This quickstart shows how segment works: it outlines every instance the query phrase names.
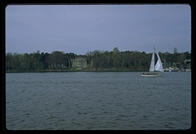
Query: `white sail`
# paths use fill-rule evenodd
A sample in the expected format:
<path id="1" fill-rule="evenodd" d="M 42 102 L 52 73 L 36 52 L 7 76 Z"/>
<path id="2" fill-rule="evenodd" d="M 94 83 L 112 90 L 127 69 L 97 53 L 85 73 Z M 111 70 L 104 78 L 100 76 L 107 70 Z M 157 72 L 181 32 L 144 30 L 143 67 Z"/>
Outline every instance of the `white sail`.
<path id="1" fill-rule="evenodd" d="M 155 62 L 154 53 L 153 51 L 151 62 L 149 71 L 154 71 L 155 69 L 155 65 L 154 67 Z"/>
<path id="2" fill-rule="evenodd" d="M 163 72 L 163 68 L 161 60 L 157 52 L 156 54 L 158 58 L 157 62 L 155 66 L 155 70 L 158 71 Z"/>

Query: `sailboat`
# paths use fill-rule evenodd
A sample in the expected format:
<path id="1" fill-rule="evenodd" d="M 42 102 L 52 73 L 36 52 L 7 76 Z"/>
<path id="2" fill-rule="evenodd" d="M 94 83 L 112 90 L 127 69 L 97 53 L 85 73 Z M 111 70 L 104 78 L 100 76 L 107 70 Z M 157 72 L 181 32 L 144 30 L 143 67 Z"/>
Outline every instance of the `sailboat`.
<path id="1" fill-rule="evenodd" d="M 161 60 L 159 55 L 156 51 L 155 53 L 155 48 L 152 55 L 152 57 L 151 62 L 149 70 L 149 72 L 143 72 L 141 75 L 141 76 L 146 77 L 155 77 L 160 76 L 160 72 L 163 72 L 163 68 Z M 156 54 L 158 59 L 155 65 L 155 54 Z"/>

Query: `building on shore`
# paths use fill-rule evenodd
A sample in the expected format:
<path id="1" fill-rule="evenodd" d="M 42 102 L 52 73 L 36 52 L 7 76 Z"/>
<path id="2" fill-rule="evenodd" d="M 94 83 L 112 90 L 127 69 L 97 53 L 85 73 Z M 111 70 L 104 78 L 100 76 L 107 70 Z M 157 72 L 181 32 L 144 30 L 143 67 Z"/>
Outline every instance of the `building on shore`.
<path id="1" fill-rule="evenodd" d="M 185 67 L 183 68 L 187 71 L 191 71 L 191 59 L 187 59 L 185 60 L 184 61 Z"/>
<path id="2" fill-rule="evenodd" d="M 175 66 L 168 67 L 164 69 L 164 72 L 190 72 L 191 70 L 191 59 L 186 59 L 185 61 L 184 59 L 184 64 L 179 67 L 179 68 Z"/>

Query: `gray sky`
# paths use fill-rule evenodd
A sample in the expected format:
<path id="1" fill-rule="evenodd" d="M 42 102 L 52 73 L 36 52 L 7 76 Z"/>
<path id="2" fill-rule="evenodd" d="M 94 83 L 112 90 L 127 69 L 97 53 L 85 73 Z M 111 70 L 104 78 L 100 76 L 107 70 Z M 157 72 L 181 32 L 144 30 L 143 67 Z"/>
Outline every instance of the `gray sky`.
<path id="1" fill-rule="evenodd" d="M 153 51 L 153 45 L 158 51 L 165 52 L 173 52 L 175 46 L 179 52 L 191 51 L 191 9 L 189 5 L 22 5 L 9 5 L 6 9 L 6 52 L 27 53 L 35 52 L 38 50 L 41 52 L 51 52 L 57 50 L 67 52 L 73 52 L 77 54 L 83 54 L 94 50 L 111 51 L 114 47 L 118 47 L 120 51 L 128 50 L 133 51 L 135 50 L 149 52 Z"/>

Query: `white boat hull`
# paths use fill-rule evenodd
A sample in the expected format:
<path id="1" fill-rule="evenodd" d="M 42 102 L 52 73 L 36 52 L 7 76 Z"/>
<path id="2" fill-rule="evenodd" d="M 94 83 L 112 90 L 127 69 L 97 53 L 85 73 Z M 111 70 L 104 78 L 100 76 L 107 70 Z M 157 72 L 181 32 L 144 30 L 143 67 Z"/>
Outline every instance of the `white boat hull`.
<path id="1" fill-rule="evenodd" d="M 145 72 L 140 75 L 143 77 L 159 77 L 161 74 L 157 72 Z"/>
<path id="2" fill-rule="evenodd" d="M 145 77 L 159 77 L 161 75 L 143 75 L 143 74 L 140 76 Z"/>

